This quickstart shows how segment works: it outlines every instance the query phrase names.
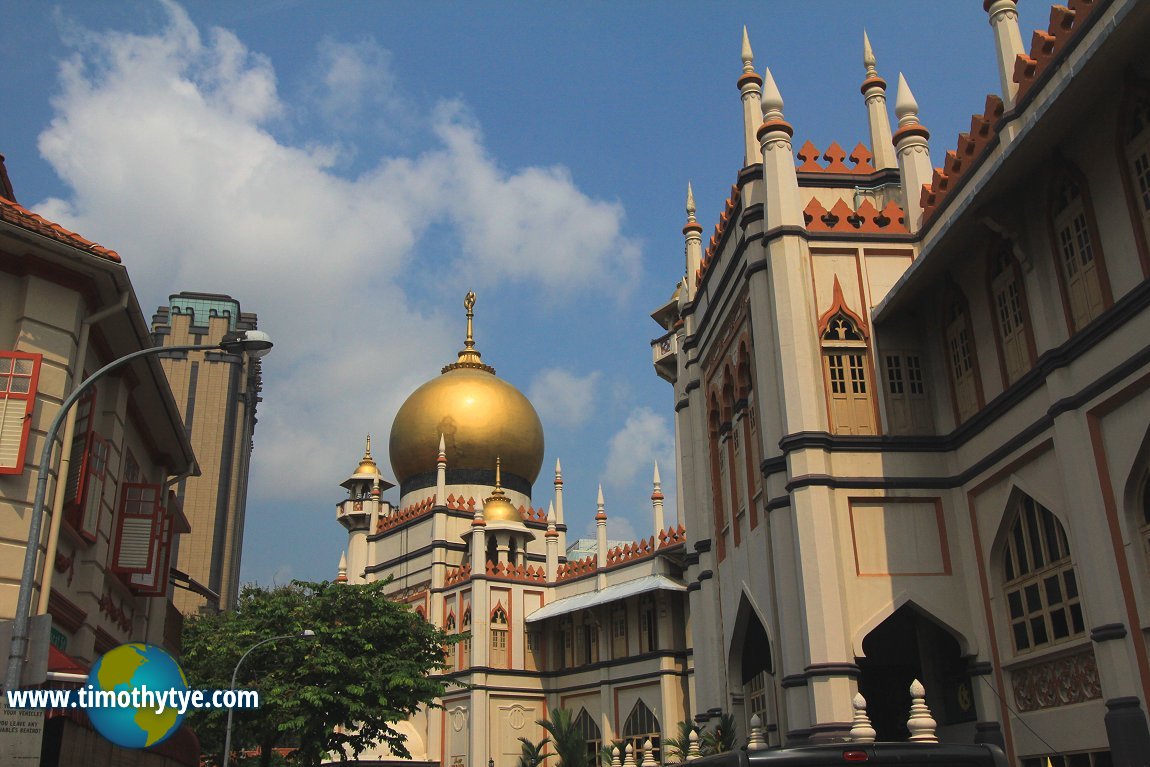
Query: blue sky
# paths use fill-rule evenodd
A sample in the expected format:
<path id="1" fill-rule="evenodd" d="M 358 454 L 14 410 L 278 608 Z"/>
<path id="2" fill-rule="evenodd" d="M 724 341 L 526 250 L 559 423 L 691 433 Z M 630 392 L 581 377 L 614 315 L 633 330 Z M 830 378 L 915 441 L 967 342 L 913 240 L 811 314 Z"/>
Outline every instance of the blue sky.
<path id="1" fill-rule="evenodd" d="M 408 393 L 452 359 L 463 338 L 462 295 L 476 290 L 476 344 L 499 373 L 531 397 L 545 422 L 547 453 L 534 504 L 546 506 L 555 458 L 562 459 L 571 535 L 592 532 L 596 486 L 603 482 L 612 539 L 649 534 L 651 462 L 657 458 L 673 510 L 672 390 L 651 371 L 649 341 L 660 332 L 648 314 L 668 298 L 683 269 L 683 207 L 687 182 L 692 182 L 705 232 L 714 224 L 743 159 L 738 79 L 742 25 L 748 26 L 758 72 L 770 66 L 795 131 L 794 146 L 866 143 L 861 40 L 866 27 L 893 105 L 896 76 L 903 71 L 920 105 L 936 166 L 998 83 L 990 26 L 978 0 L 850 2 L 343 2 L 277 0 L 47 4 L 0 0 L 0 150 L 21 203 L 121 253 L 146 312 L 182 289 L 230 293 L 274 336 L 257 431 L 242 578 L 264 582 L 333 577 L 346 537 L 334 520 L 334 505 L 370 431 L 382 464 L 393 414 Z M 1020 9 L 1023 38 L 1046 23 L 1049 4 L 1025 0 Z"/>

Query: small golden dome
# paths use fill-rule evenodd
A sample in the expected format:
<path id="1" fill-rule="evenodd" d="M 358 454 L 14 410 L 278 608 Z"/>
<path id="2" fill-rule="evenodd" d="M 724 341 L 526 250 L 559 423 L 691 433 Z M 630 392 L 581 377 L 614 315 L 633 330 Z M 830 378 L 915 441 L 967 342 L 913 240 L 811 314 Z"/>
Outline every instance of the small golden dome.
<path id="1" fill-rule="evenodd" d="M 462 470 L 488 471 L 501 456 L 504 472 L 532 484 L 538 475 L 544 454 L 544 437 L 541 421 L 530 401 L 516 388 L 496 376 L 494 369 L 482 362 L 480 353 L 474 346 L 471 329 L 474 295 L 470 293 L 465 304 L 468 311 L 467 341 L 456 362 L 444 367 L 441 375 L 417 388 L 401 406 L 392 425 L 389 449 L 392 468 L 401 487 L 417 476 L 429 485 L 433 484 L 441 435 L 444 440 L 449 474 Z"/>
<path id="2" fill-rule="evenodd" d="M 375 475 L 382 476 L 376 463 L 371 454 L 371 438 L 368 434 L 366 442 L 365 453 L 359 465 L 354 472 L 352 476 L 369 475 Z"/>
<path id="3" fill-rule="evenodd" d="M 496 457 L 496 464 L 495 485 L 491 496 L 485 499 L 483 510 L 483 517 L 487 523 L 517 523 L 519 527 L 523 525 L 521 514 L 510 502 L 501 486 L 501 457 Z"/>

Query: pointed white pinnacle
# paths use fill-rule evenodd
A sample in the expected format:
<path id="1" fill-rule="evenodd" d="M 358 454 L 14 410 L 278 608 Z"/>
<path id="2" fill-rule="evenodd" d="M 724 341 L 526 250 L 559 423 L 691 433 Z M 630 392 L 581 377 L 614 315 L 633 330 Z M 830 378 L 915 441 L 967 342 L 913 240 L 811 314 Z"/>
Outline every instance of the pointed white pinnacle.
<path id="1" fill-rule="evenodd" d="M 661 479 L 657 460 L 654 463 L 653 482 L 654 486 L 659 489 L 661 485 Z"/>
<path id="2" fill-rule="evenodd" d="M 895 113 L 898 118 L 900 126 L 918 122 L 918 115 L 919 107 L 903 75 L 900 71 L 895 104 Z"/>
<path id="3" fill-rule="evenodd" d="M 783 115 L 782 111 L 784 104 L 781 94 L 768 67 L 764 71 L 764 82 L 762 88 L 762 111 L 765 120 L 776 119 L 781 119 Z"/>
<path id="4" fill-rule="evenodd" d="M 754 63 L 753 55 L 746 26 L 744 24 L 743 29 L 741 57 L 743 65 L 743 71 L 749 73 L 754 71 L 753 61 Z"/>
<path id="5" fill-rule="evenodd" d="M 686 205 L 686 210 L 689 222 L 693 223 L 696 222 L 696 205 L 691 184 L 689 181 L 688 185 Z"/>
<path id="6" fill-rule="evenodd" d="M 864 36 L 864 51 L 863 62 L 866 69 L 866 75 L 868 78 L 877 76 L 876 59 L 868 36 L 864 28 L 863 38 Z"/>

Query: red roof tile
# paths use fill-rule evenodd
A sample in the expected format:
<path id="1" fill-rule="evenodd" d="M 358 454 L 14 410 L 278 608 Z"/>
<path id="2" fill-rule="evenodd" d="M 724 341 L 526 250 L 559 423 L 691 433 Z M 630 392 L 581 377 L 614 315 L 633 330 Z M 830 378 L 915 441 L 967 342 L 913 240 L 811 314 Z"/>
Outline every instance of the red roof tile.
<path id="1" fill-rule="evenodd" d="M 4 197 L 0 197 L 0 220 L 117 263 L 122 262 L 119 254 L 112 250 L 103 247 L 41 216 L 30 211 L 19 204 Z"/>

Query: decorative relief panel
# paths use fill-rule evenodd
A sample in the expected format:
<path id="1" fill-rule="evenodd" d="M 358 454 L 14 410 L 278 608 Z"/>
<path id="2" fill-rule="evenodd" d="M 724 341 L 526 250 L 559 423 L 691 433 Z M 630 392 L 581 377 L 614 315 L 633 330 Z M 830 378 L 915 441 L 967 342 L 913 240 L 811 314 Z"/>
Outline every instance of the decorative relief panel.
<path id="1" fill-rule="evenodd" d="M 1095 657 L 1092 648 L 1088 648 L 1073 655 L 1058 658 L 1013 670 L 1011 676 L 1015 705 L 1022 712 L 1058 707 L 1101 698 L 1101 689 Z"/>

